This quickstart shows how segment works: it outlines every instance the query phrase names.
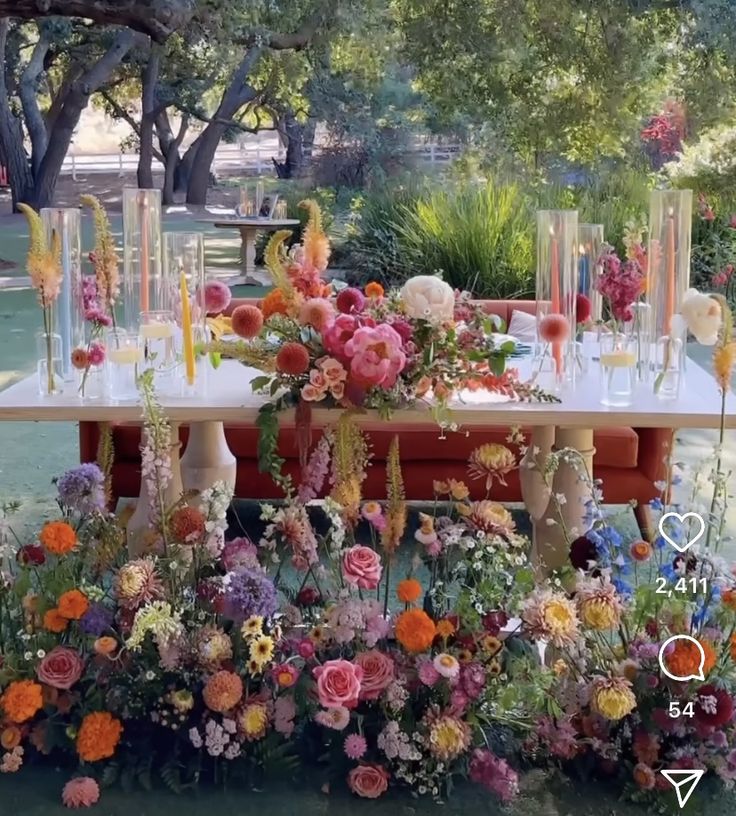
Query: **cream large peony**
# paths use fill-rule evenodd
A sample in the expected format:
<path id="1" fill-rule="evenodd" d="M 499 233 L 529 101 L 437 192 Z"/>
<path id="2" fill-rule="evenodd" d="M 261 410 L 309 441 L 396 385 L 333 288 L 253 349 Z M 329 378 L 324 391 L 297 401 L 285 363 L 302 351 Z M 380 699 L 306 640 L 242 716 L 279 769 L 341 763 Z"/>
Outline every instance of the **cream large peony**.
<path id="1" fill-rule="evenodd" d="M 712 346 L 716 344 L 722 321 L 722 311 L 719 302 L 708 295 L 699 292 L 693 288 L 687 290 L 683 297 L 680 314 L 690 332 L 701 345 Z"/>
<path id="2" fill-rule="evenodd" d="M 452 320 L 454 313 L 455 296 L 452 288 L 445 282 L 435 276 L 416 276 L 406 281 L 400 292 L 400 296 L 409 317 L 416 319 L 422 319 L 434 322 Z"/>

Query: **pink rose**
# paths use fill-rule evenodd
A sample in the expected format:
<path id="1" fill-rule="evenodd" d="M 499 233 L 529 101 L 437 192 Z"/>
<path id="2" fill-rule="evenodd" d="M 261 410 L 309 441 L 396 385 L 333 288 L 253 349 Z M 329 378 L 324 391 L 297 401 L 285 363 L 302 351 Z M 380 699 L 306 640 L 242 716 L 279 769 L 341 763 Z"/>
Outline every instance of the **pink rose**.
<path id="1" fill-rule="evenodd" d="M 387 791 L 390 776 L 386 769 L 379 765 L 371 763 L 363 763 L 352 769 L 348 774 L 347 780 L 348 786 L 353 793 L 364 798 L 375 799 Z"/>
<path id="2" fill-rule="evenodd" d="M 358 545 L 349 549 L 344 553 L 342 561 L 342 571 L 343 577 L 348 584 L 364 589 L 373 590 L 377 588 L 382 574 L 382 568 L 379 555 L 373 550 L 366 546 Z"/>
<path id="3" fill-rule="evenodd" d="M 385 689 L 391 684 L 395 676 L 393 660 L 387 655 L 377 650 L 374 649 L 358 653 L 355 658 L 355 663 L 363 669 L 363 678 L 361 683 L 360 698 L 364 700 L 376 700 Z"/>
<path id="4" fill-rule="evenodd" d="M 302 387 L 301 395 L 304 400 L 309 402 L 314 401 L 320 401 L 326 397 L 326 390 L 319 389 L 310 384 L 307 384 Z"/>
<path id="5" fill-rule="evenodd" d="M 339 659 L 327 661 L 322 665 L 313 669 L 313 674 L 317 681 L 317 691 L 320 704 L 326 708 L 335 708 L 339 707 L 354 708 L 358 702 L 363 674 L 362 668 L 346 660 Z"/>
<path id="6" fill-rule="evenodd" d="M 67 647 L 57 646 L 42 659 L 36 670 L 39 681 L 56 689 L 68 690 L 78 681 L 81 676 L 84 664 L 82 659 L 76 650 Z"/>

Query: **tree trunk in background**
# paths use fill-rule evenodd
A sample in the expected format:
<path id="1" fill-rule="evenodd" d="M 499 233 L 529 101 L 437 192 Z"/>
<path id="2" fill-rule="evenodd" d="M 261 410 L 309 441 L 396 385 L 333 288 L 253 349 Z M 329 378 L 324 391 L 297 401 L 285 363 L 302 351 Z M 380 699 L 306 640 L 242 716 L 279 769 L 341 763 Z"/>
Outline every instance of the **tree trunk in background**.
<path id="1" fill-rule="evenodd" d="M 174 204 L 177 175 L 181 162 L 179 150 L 189 125 L 189 118 L 187 114 L 182 115 L 178 134 L 174 137 L 167 113 L 164 109 L 159 114 L 156 121 L 156 128 L 159 140 L 160 151 L 164 160 L 164 179 L 162 193 L 162 203 L 166 205 Z"/>
<path id="2" fill-rule="evenodd" d="M 156 115 L 156 88 L 158 81 L 160 58 L 158 48 L 152 45 L 150 54 L 141 78 L 142 88 L 142 111 L 139 138 L 139 161 L 137 171 L 137 182 L 140 189 L 153 189 L 152 163 L 153 157 L 153 138 Z"/>
<path id="3" fill-rule="evenodd" d="M 37 173 L 48 145 L 48 137 L 47 126 L 38 104 L 39 78 L 44 70 L 44 60 L 49 50 L 50 44 L 45 35 L 44 29 L 39 24 L 39 39 L 34 47 L 30 60 L 21 74 L 18 89 L 18 94 L 20 98 L 26 127 L 31 144 L 31 157 L 32 173 Z"/>
<path id="4" fill-rule="evenodd" d="M 287 111 L 280 123 L 278 129 L 286 148 L 284 162 L 273 161 L 278 177 L 286 179 L 300 178 L 306 175 L 314 141 L 316 124 L 311 118 L 304 122 L 300 122 L 292 111 Z"/>
<path id="5" fill-rule="evenodd" d="M 12 197 L 13 209 L 21 201 L 27 200 L 32 191 L 33 185 L 33 177 L 30 165 L 24 149 L 23 132 L 20 120 L 16 117 L 11 109 L 4 67 L 7 36 L 10 22 L 8 18 L 1 18 L 0 23 L 0 54 L 3 58 L 3 66 L 0 70 L 0 142 L 2 146 L 2 158 L 7 168 Z"/>

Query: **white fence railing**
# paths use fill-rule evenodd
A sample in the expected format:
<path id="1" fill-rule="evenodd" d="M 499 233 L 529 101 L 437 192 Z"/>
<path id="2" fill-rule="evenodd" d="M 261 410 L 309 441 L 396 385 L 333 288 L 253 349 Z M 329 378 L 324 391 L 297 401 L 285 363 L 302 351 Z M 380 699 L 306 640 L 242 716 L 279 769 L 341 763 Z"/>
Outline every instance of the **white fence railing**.
<path id="1" fill-rule="evenodd" d="M 277 138 L 265 138 L 234 144 L 219 145 L 211 168 L 215 175 L 227 171 L 239 171 L 258 174 L 270 171 L 273 165 L 272 159 L 283 160 L 284 150 Z M 139 157 L 137 153 L 79 154 L 72 148 L 63 163 L 61 173 L 65 175 L 71 175 L 74 180 L 90 174 L 116 174 L 120 177 L 136 172 Z M 427 164 L 431 167 L 447 165 L 456 159 L 462 149 L 460 144 L 442 144 L 422 141 L 414 144 L 409 151 L 423 164 Z M 154 158 L 153 163 L 153 171 L 163 173 L 163 165 Z M 313 153 L 318 153 L 321 147 L 315 146 Z"/>

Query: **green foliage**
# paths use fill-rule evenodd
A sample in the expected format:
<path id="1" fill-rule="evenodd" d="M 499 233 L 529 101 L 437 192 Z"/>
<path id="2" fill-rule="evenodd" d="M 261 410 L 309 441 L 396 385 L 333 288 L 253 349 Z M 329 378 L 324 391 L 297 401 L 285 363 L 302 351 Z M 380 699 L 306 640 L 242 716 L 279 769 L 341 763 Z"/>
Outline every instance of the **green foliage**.
<path id="1" fill-rule="evenodd" d="M 400 188 L 394 198 L 388 190 L 367 198 L 359 210 L 352 237 L 348 245 L 354 264 L 363 275 L 391 285 L 414 275 L 438 273 L 455 288 L 467 290 L 478 296 L 493 298 L 521 297 L 533 291 L 533 215 L 528 197 L 517 185 L 489 181 L 480 185 L 416 191 Z"/>

